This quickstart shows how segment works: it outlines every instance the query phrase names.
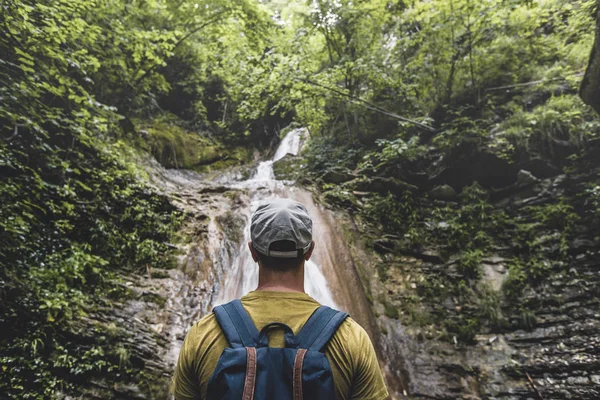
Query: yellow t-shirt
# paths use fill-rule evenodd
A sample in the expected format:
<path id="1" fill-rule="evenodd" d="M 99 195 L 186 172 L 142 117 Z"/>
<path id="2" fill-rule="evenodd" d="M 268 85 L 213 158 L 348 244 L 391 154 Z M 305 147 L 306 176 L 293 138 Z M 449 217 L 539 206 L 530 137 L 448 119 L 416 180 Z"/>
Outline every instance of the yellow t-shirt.
<path id="1" fill-rule="evenodd" d="M 324 349 L 331 366 L 338 400 L 360 399 L 365 400 L 383 400 L 389 396 L 378 364 L 373 346 L 365 330 L 352 319 L 347 318 Z M 192 327 L 187 334 L 181 350 L 173 381 L 173 392 L 176 400 L 205 399 L 209 380 L 223 351 L 229 345 L 217 322 L 216 318 L 212 312 L 203 318 Z M 259 331 L 268 323 L 279 322 L 286 324 L 297 334 L 304 324 L 320 304 L 305 293 L 289 292 L 254 291 L 241 298 L 242 304 Z M 283 331 L 277 330 L 271 333 L 269 342 L 271 347 L 284 347 Z"/>

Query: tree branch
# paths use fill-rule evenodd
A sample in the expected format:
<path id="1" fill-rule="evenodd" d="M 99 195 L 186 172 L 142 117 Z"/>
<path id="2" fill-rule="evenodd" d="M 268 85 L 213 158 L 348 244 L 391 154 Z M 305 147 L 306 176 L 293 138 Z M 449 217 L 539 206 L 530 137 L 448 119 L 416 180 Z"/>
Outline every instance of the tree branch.
<path id="1" fill-rule="evenodd" d="M 175 44 L 172 50 L 174 51 L 179 46 L 186 40 L 193 35 L 206 27 L 220 20 L 222 15 L 226 13 L 223 11 L 218 13 L 209 20 L 203 24 L 202 24 L 195 28 L 184 36 L 178 41 Z M 132 87 L 136 86 L 152 72 L 161 64 L 156 63 L 151 67 L 140 77 L 133 83 Z"/>
<path id="2" fill-rule="evenodd" d="M 518 87 L 533 86 L 539 84 L 550 82 L 565 80 L 567 77 L 560 77 L 556 78 L 550 79 L 545 79 L 517 84 L 497 87 L 489 88 L 485 89 L 485 92 L 501 90 L 514 88 Z M 584 75 L 584 73 L 580 71 L 581 72 L 575 72 L 570 74 L 566 76 L 571 76 L 580 77 Z"/>
<path id="3" fill-rule="evenodd" d="M 362 105 L 366 108 L 380 113 L 399 120 L 409 123 L 418 127 L 431 133 L 436 133 L 435 128 L 417 121 L 401 116 L 383 108 L 375 104 L 368 101 L 351 95 L 343 92 L 335 88 L 329 87 L 316 82 L 301 78 L 296 78 L 296 80 L 325 89 L 332 92 L 344 97 L 348 98 L 353 101 Z"/>
<path id="4" fill-rule="evenodd" d="M 21 127 L 26 127 L 26 125 L 24 124 L 15 124 L 14 128 L 13 133 L 10 137 L 6 138 L 2 138 L 4 141 L 9 142 L 13 139 L 18 135 L 18 128 Z"/>

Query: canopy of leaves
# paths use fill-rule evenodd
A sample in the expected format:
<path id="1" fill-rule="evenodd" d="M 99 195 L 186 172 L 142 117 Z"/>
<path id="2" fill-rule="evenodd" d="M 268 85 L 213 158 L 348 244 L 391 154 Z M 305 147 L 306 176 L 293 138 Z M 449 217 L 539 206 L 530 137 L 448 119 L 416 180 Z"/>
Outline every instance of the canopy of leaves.
<path id="1" fill-rule="evenodd" d="M 169 262 L 168 242 L 178 218 L 167 199 L 154 193 L 140 179 L 134 166 L 126 163 L 116 139 L 133 135 L 132 119 L 157 115 L 174 94 L 184 98 L 172 106 L 194 126 L 215 127 L 222 135 L 246 141 L 242 128 L 240 135 L 230 134 L 234 125 L 248 130 L 264 110 L 239 112 L 233 104 L 244 102 L 244 95 L 230 84 L 240 77 L 215 65 L 235 61 L 237 54 L 260 54 L 269 20 L 253 1 L 194 2 L 187 1 L 55 0 L 9 0 L 0 2 L 0 128 L 0 364 L 2 368 L 0 393 L 11 398 L 55 398 L 61 393 L 77 392 L 75 383 L 99 374 L 117 381 L 137 372 L 122 361 L 123 350 L 99 349 L 100 343 L 75 343 L 70 325 L 94 310 L 107 306 L 109 300 L 127 295 L 116 282 L 120 274 L 139 271 L 149 265 L 160 268 Z M 209 115 L 228 101 L 232 104 L 226 116 L 210 119 Z"/>

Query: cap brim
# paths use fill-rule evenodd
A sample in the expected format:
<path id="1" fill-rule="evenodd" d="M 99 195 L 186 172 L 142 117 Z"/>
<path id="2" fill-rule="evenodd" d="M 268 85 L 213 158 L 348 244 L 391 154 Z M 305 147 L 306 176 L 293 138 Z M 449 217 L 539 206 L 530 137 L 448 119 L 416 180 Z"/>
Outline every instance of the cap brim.
<path id="1" fill-rule="evenodd" d="M 254 249 L 260 253 L 268 257 L 281 258 L 296 258 L 307 253 L 310 249 L 312 245 L 312 242 L 304 248 L 293 251 L 276 251 L 272 250 L 262 251 L 264 250 L 259 248 L 253 243 Z"/>

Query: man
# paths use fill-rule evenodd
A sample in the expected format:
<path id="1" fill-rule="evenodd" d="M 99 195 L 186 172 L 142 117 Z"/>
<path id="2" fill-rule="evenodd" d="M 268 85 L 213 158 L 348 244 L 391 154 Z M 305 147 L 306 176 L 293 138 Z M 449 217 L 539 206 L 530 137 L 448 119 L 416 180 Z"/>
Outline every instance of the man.
<path id="1" fill-rule="evenodd" d="M 311 257 L 315 244 L 312 238 L 312 221 L 305 207 L 299 203 L 288 199 L 278 199 L 258 207 L 251 220 L 251 240 L 248 245 L 254 261 L 259 264 L 259 281 L 257 289 L 241 298 L 241 302 L 258 330 L 273 322 L 278 322 L 288 325 L 296 335 L 320 304 L 304 292 L 304 265 Z M 365 330 L 351 319 L 347 317 L 324 348 L 332 372 L 337 400 L 355 399 L 372 400 L 385 400 L 388 395 L 372 344 Z M 215 314 L 211 313 L 195 324 L 187 334 L 181 350 L 173 382 L 173 390 L 176 400 L 205 399 L 209 380 L 215 369 L 222 353 L 230 346 L 217 321 Z M 275 330 L 269 336 L 269 347 L 284 347 L 284 332 Z"/>

